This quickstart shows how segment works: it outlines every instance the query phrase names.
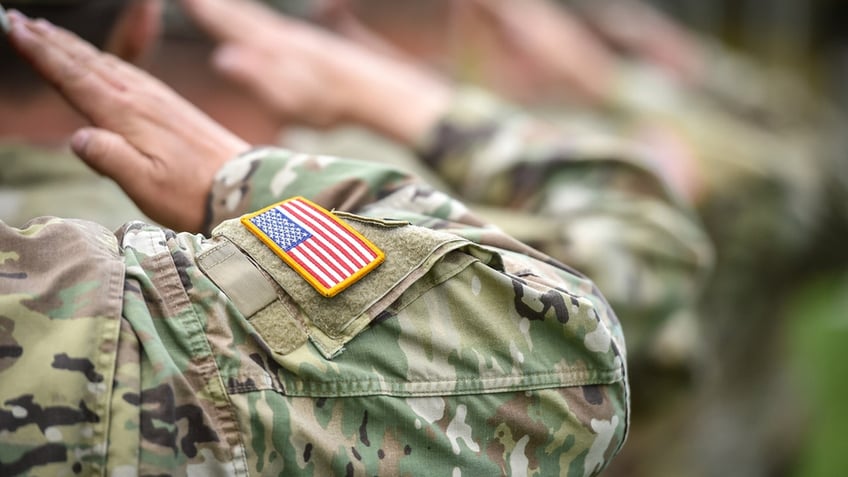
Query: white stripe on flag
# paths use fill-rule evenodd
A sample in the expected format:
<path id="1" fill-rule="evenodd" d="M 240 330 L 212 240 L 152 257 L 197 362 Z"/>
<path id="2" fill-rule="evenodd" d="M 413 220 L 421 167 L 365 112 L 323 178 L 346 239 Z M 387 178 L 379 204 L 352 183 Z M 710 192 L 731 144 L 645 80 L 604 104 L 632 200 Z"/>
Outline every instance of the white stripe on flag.
<path id="1" fill-rule="evenodd" d="M 320 247 L 316 247 L 312 242 L 311 244 L 312 239 L 307 239 L 296 247 L 295 248 L 300 249 L 311 257 L 314 262 L 321 264 L 328 274 L 331 275 L 333 281 L 336 283 L 343 281 L 349 274 L 343 276 L 334 270 L 332 265 L 334 260 L 325 253 Z"/>
<path id="2" fill-rule="evenodd" d="M 293 201 L 292 205 L 298 208 L 308 214 L 315 220 L 320 221 L 324 229 L 333 232 L 335 236 L 342 238 L 348 245 L 356 249 L 358 258 L 359 257 L 366 261 L 362 265 L 364 266 L 377 256 L 371 250 L 366 247 L 348 230 L 314 210 L 312 207 L 299 201 Z"/>
<path id="3" fill-rule="evenodd" d="M 287 252 L 290 254 L 312 275 L 316 278 L 320 280 L 325 287 L 330 288 L 338 283 L 332 280 L 317 267 L 315 265 L 302 251 L 296 247 Z"/>
<path id="4" fill-rule="evenodd" d="M 308 246 L 309 249 L 322 258 L 322 262 L 327 266 L 334 275 L 341 277 L 340 281 L 354 273 L 356 271 L 349 271 L 341 264 L 339 259 L 334 255 L 332 250 L 328 251 L 318 242 L 312 239 L 305 242 L 304 246 Z"/>
<path id="5" fill-rule="evenodd" d="M 342 266 L 347 274 L 353 274 L 362 267 L 354 262 L 339 250 L 340 246 L 329 241 L 327 234 L 312 227 L 297 215 L 297 211 L 283 210 L 287 217 L 303 228 L 313 236 L 309 239 L 313 241 L 328 253 L 335 257 L 337 263 Z"/>
<path id="6" fill-rule="evenodd" d="M 298 208 L 293 210 L 287 208 L 285 211 L 293 220 L 309 232 L 321 245 L 325 250 L 336 256 L 338 261 L 345 265 L 349 273 L 354 273 L 363 267 L 366 266 L 369 260 L 366 260 L 337 236 L 343 233 L 330 231 L 324 226 Z M 344 234 L 351 233 L 345 230 Z M 290 202 L 283 205 L 293 204 Z"/>

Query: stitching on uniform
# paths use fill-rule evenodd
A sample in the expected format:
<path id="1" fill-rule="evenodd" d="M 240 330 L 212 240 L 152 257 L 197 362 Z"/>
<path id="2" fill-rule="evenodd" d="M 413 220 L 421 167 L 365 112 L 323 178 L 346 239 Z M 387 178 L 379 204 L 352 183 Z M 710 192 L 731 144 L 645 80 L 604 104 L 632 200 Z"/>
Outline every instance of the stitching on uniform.
<path id="1" fill-rule="evenodd" d="M 217 252 L 219 253 L 224 249 L 226 244 L 223 243 L 216 246 L 211 249 L 204 252 L 197 257 L 198 263 L 202 262 L 203 267 L 211 269 L 216 267 L 237 253 L 239 253 L 238 249 L 231 249 L 229 254 L 223 255 L 222 253 L 220 259 L 213 262 L 206 263 L 206 259 L 211 255 Z"/>
<path id="2" fill-rule="evenodd" d="M 373 379 L 331 381 L 326 383 L 298 383 L 302 386 L 294 386 L 295 392 L 290 392 L 291 396 L 302 395 L 307 392 L 320 395 L 326 392 L 334 392 L 333 396 L 378 395 L 382 394 L 413 395 L 445 395 L 478 394 L 557 387 L 569 387 L 599 384 L 612 384 L 622 381 L 623 375 L 620 368 L 600 371 L 578 371 L 570 373 L 531 373 L 520 376 L 520 378 L 536 377 L 530 382 L 526 379 L 514 384 L 502 384 L 486 388 L 486 383 L 492 383 L 501 380 L 516 379 L 515 375 L 502 378 L 460 378 L 453 380 L 427 381 L 389 381 Z M 479 381 L 481 385 L 461 390 L 446 389 L 446 387 L 461 383 Z M 568 384 L 561 382 L 571 378 L 581 382 Z M 346 384 L 355 382 L 356 386 L 346 386 Z"/>
<path id="3" fill-rule="evenodd" d="M 159 255 L 160 261 L 167 261 L 168 272 L 176 277 L 179 284 L 178 291 L 187 305 L 186 310 L 179 313 L 174 313 L 174 317 L 181 322 L 191 321 L 191 326 L 187 330 L 193 359 L 200 359 L 196 369 L 202 380 L 206 383 L 213 381 L 217 382 L 218 393 L 213 389 L 209 390 L 216 400 L 220 400 L 226 403 L 226 411 L 219 406 L 213 406 L 218 413 L 217 418 L 229 422 L 236 432 L 234 434 L 240 446 L 233 446 L 229 450 L 233 457 L 233 469 L 239 474 L 236 462 L 241 461 L 240 468 L 244 470 L 248 469 L 245 452 L 246 445 L 243 439 L 236 411 L 227 391 L 227 387 L 214 354 L 205 329 L 187 292 L 180 281 L 177 266 L 173 259 L 174 250 L 172 252 L 169 242 L 181 253 L 185 253 L 179 242 L 179 237 L 169 240 L 165 237 L 165 253 Z M 220 393 L 220 397 L 215 395 Z"/>

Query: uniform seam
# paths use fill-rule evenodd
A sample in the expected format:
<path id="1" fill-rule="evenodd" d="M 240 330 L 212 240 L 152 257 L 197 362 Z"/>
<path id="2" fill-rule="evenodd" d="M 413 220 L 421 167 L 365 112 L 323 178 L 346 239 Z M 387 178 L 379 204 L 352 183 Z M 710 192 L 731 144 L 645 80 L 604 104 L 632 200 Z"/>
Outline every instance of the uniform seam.
<path id="1" fill-rule="evenodd" d="M 621 367 L 603 369 L 593 370 L 585 370 L 569 372 L 533 372 L 517 374 L 506 374 L 495 377 L 465 377 L 453 379 L 433 380 L 390 380 L 379 378 L 343 379 L 330 381 L 327 383 L 354 383 L 358 382 L 399 383 L 406 383 L 417 384 L 426 383 L 441 384 L 458 382 L 487 381 L 502 379 L 508 379 L 532 377 L 571 378 L 576 378 L 580 376 L 586 376 L 586 380 L 591 376 L 602 374 L 617 373 L 621 373 Z"/>
<path id="2" fill-rule="evenodd" d="M 110 379 L 105 383 L 106 391 L 102 400 L 98 400 L 97 406 L 104 417 L 103 422 L 97 428 L 96 434 L 92 437 L 95 442 L 101 441 L 107 444 L 99 464 L 103 466 L 99 470 L 100 475 L 106 475 L 109 465 L 109 440 L 113 414 L 111 404 L 114 388 L 115 375 L 118 364 L 118 352 L 120 328 L 120 324 L 123 314 L 123 286 L 126 270 L 125 266 L 119 260 L 115 260 L 117 274 L 112 272 L 108 289 L 110 300 L 114 297 L 116 298 L 118 315 L 114 319 L 106 318 L 100 326 L 99 333 L 103 337 L 107 331 L 110 333 L 109 340 L 114 348 L 114 353 L 101 353 L 101 365 L 108 364 Z"/>
<path id="3" fill-rule="evenodd" d="M 235 449 L 231 449 L 235 475 L 248 475 L 248 466 L 245 453 L 246 445 L 242 437 L 241 427 L 238 420 L 234 406 L 229 396 L 228 389 L 217 363 L 203 325 L 194 306 L 185 288 L 179 280 L 179 274 L 176 264 L 173 259 L 173 251 L 166 245 L 167 251 L 160 257 L 168 264 L 169 272 L 180 284 L 178 293 L 187 307 L 187 311 L 173 314 L 182 322 L 190 322 L 190 328 L 186 330 L 188 332 L 192 355 L 193 359 L 202 359 L 201 364 L 196 368 L 203 382 L 214 379 L 217 383 L 221 394 L 220 398 L 226 403 L 223 410 L 220 405 L 213 407 L 223 414 L 217 417 L 229 421 L 235 431 L 235 435 L 241 450 L 236 456 Z M 234 464 L 239 461 L 241 462 L 240 469 Z"/>
<path id="4" fill-rule="evenodd" d="M 433 395 L 471 395 L 539 389 L 572 387 L 603 384 L 611 386 L 624 380 L 623 370 L 619 367 L 605 370 L 581 371 L 562 373 L 536 372 L 519 375 L 507 375 L 495 378 L 461 378 L 446 380 L 430 380 L 388 381 L 384 379 L 368 378 L 353 380 L 338 380 L 325 383 L 306 383 L 300 382 L 295 386 L 287 386 L 287 389 L 296 389 L 286 394 L 295 397 L 307 397 L 336 391 L 331 396 L 342 397 L 377 395 L 416 396 Z M 517 384 L 486 387 L 486 383 L 501 380 L 523 379 L 528 378 L 537 378 L 535 382 L 524 382 Z M 481 385 L 461 390 L 448 390 L 447 387 L 455 384 L 478 381 Z M 231 389 L 236 393 L 276 390 L 270 387 L 250 389 Z M 354 389 L 339 390 L 354 382 Z M 573 383 L 562 382 L 570 379 L 580 381 Z M 417 386 L 421 386 L 421 390 L 408 390 Z M 423 388 L 428 388 L 440 388 L 431 391 Z M 304 392 L 304 388 L 310 391 Z"/>

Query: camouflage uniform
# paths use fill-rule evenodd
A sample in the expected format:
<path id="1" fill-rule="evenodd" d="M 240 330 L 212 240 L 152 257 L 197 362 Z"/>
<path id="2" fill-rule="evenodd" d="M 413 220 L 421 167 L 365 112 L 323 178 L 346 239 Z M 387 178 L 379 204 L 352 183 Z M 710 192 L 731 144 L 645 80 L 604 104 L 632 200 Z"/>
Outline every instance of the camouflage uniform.
<path id="1" fill-rule="evenodd" d="M 113 181 L 98 175 L 70 153 L 66 151 L 4 141 L 0 147 L 0 219 L 8 225 L 18 227 L 22 226 L 31 218 L 44 215 L 79 218 L 96 222 L 112 230 L 128 221 L 145 219 L 145 217 Z"/>
<path id="2" fill-rule="evenodd" d="M 415 147 L 416 159 L 389 145 L 375 144 L 375 138 L 355 131 L 308 136 L 300 132 L 286 136 L 287 144 L 314 152 L 336 154 L 358 152 L 357 157 L 375 157 L 384 162 L 401 165 L 464 200 L 477 213 L 520 240 L 584 272 L 601 288 L 621 319 L 626 334 L 630 359 L 649 362 L 678 370 L 692 364 L 692 351 L 698 344 L 688 340 L 680 357 L 672 357 L 658 342 L 658 335 L 691 307 L 712 264 L 712 248 L 693 212 L 666 187 L 649 151 L 643 151 L 603 124 L 578 120 L 553 123 L 534 117 L 477 88 L 458 89 L 450 109 L 435 128 Z M 657 364 L 658 356 L 666 361 Z"/>
<path id="3" fill-rule="evenodd" d="M 210 199 L 211 223 L 295 195 L 307 196 L 326 207 L 359 213 L 338 215 L 386 252 L 386 262 L 332 300 L 320 296 L 236 221 L 224 220 L 208 238 L 165 230 L 136 221 L 113 233 L 93 223 L 55 218 L 35 219 L 25 229 L 0 228 L 0 474 L 217 475 L 596 475 L 622 446 L 628 425 L 628 396 L 621 329 L 612 311 L 589 280 L 478 220 L 459 203 L 383 166 L 263 149 L 229 162 L 218 174 Z"/>
<path id="4" fill-rule="evenodd" d="M 421 148 L 423 159 L 477 211 L 523 241 L 586 272 L 606 294 L 621 319 L 628 342 L 634 409 L 632 438 L 608 473 L 615 475 L 676 476 L 763 475 L 789 465 L 803 436 L 803 415 L 792 380 L 781 358 L 781 295 L 790 296 L 806 274 L 837 257 L 823 245 L 836 243 L 834 230 L 845 230 L 846 164 L 832 132 L 841 124 L 796 88 L 783 83 L 741 103 L 721 84 L 765 84 L 762 79 L 741 80 L 751 69 L 732 64 L 714 68 L 699 90 L 686 90 L 645 65 L 623 66 L 617 91 L 607 109 L 594 112 L 572 107 L 558 114 L 558 131 L 571 127 L 575 133 L 549 140 L 535 127 L 522 134 L 523 126 L 534 121 L 474 92 L 465 92 L 441 127 Z M 597 130 L 611 129 L 620 137 L 634 134 L 651 122 L 668 127 L 692 148 L 704 186 L 697 209 L 719 251 L 715 274 L 703 291 L 698 286 L 709 261 L 709 246 L 670 193 L 658 194 L 662 187 L 595 189 L 588 195 L 571 168 L 565 179 L 556 177 L 556 168 L 575 161 L 603 163 L 613 171 L 609 177 L 644 185 L 652 176 L 635 172 L 652 164 L 610 148 L 611 142 L 597 139 Z M 673 395 L 667 386 L 692 377 L 699 392 Z M 618 233 L 616 227 L 607 227 L 610 216 L 643 233 Z M 792 114 L 771 106 L 776 96 L 798 105 Z M 581 237 L 579 221 L 591 222 L 596 213 L 604 216 Z M 545 147 L 526 149 L 522 136 Z M 600 167 L 584 178 L 604 179 Z M 687 436 L 670 442 L 669 435 Z M 501 210 L 478 207 L 479 202 Z M 738 78 L 729 82 L 722 74 Z"/>
<path id="5" fill-rule="evenodd" d="M 578 110 L 552 124 L 543 124 L 481 92 L 467 89 L 458 96 L 450 113 L 419 148 L 421 159 L 460 196 L 472 203 L 472 208 L 519 239 L 583 271 L 597 283 L 620 317 L 628 345 L 628 358 L 632 387 L 633 416 L 632 437 L 613 464 L 618 475 L 631 475 L 635 468 L 657 469 L 654 463 L 664 459 L 661 449 L 671 446 L 668 436 L 688 430 L 691 421 L 679 418 L 682 403 L 692 396 L 692 385 L 701 375 L 706 349 L 694 309 L 712 265 L 712 248 L 693 213 L 659 179 L 661 174 L 649 150 L 642 154 L 630 143 L 620 139 L 631 131 Z"/>
<path id="6" fill-rule="evenodd" d="M 733 118 L 750 123 L 751 138 L 760 138 L 758 148 L 750 154 L 735 156 L 728 164 L 712 163 L 729 179 L 713 183 L 699 208 L 720 253 L 715 278 L 707 289 L 701 307 L 705 316 L 714 316 L 706 336 L 714 353 L 716 370 L 698 402 L 693 453 L 702 476 L 721 476 L 732 470 L 752 476 L 773 476 L 794 464 L 807 437 L 806 419 L 808 415 L 799 381 L 787 363 L 786 304 L 813 277 L 829 268 L 846 266 L 844 247 L 846 190 L 838 185 L 839 170 L 845 165 L 844 123 L 820 108 L 820 101 L 778 88 L 778 104 L 790 106 L 783 110 L 750 104 Z M 766 91 L 770 81 L 748 70 L 730 70 L 728 76 L 743 84 L 756 84 Z M 718 432 L 731 437 L 720 440 L 713 438 Z M 753 344 L 759 352 L 750 353 Z M 790 104 L 805 104 L 795 109 Z"/>
<path id="7" fill-rule="evenodd" d="M 351 151 L 407 167 L 422 175 L 436 176 L 445 188 L 469 201 L 471 209 L 513 236 L 586 273 L 603 291 L 621 320 L 627 342 L 633 413 L 632 436 L 612 466 L 622 463 L 620 475 L 628 475 L 633 466 L 659 461 L 662 446 L 644 446 L 644 441 L 669 447 L 668 436 L 683 429 L 669 428 L 662 416 L 678 416 L 681 398 L 692 396 L 692 384 L 703 366 L 705 348 L 693 307 L 711 265 L 712 248 L 693 215 L 660 181 L 650 155 L 640 153 L 632 144 L 600 131 L 610 130 L 608 122 L 592 120 L 581 111 L 554 124 L 534 119 L 477 89 L 460 90 L 449 113 L 419 146 L 420 162 L 401 153 L 395 148 L 374 146 L 373 138 L 351 131 L 308 137 L 301 133 L 286 139 L 309 150 L 336 153 Z M 674 424 L 689 425 L 689 421 L 673 419 Z"/>
<path id="8" fill-rule="evenodd" d="M 644 65 L 632 65 L 627 70 L 611 109 L 624 124 L 632 125 L 646 118 L 671 127 L 693 150 L 703 185 L 697 209 L 717 250 L 716 269 L 699 302 L 698 312 L 702 320 L 702 341 L 708 359 L 699 393 L 650 426 L 651 439 L 641 439 L 639 426 L 634 424 L 632 458 L 618 459 L 610 473 L 617 475 L 673 476 L 682 475 L 713 477 L 728 475 L 763 476 L 778 475 L 791 467 L 804 440 L 806 412 L 797 385 L 785 360 L 785 303 L 810 275 L 845 262 L 845 253 L 831 246 L 844 241 L 845 222 L 844 147 L 833 133 L 844 123 L 797 84 L 772 72 L 763 76 L 754 64 L 709 45 L 706 55 L 706 77 L 693 89 L 681 87 Z M 671 443 L 664 437 L 671 434 L 683 437 Z"/>

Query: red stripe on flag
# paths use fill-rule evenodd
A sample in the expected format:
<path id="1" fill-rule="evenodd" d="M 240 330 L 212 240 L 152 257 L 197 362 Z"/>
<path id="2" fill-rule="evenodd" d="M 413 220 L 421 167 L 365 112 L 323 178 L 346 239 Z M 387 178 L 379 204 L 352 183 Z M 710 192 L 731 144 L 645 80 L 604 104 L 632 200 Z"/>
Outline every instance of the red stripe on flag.
<path id="1" fill-rule="evenodd" d="M 328 271 L 324 262 L 312 252 L 308 248 L 304 243 L 303 243 L 289 251 L 300 255 L 303 261 L 309 264 L 310 268 L 308 270 L 310 274 L 333 286 L 338 283 L 337 279 L 332 277 Z"/>
<path id="2" fill-rule="evenodd" d="M 352 247 L 359 257 L 363 259 L 367 263 L 376 258 L 376 254 L 354 234 L 344 227 L 331 217 L 327 217 L 325 213 L 316 209 L 310 204 L 298 200 L 294 205 L 302 209 L 312 217 L 321 222 L 326 230 L 330 233 L 346 242 L 348 246 Z"/>
<path id="3" fill-rule="evenodd" d="M 334 259 L 326 254 L 328 253 L 310 239 L 308 239 L 296 248 L 304 247 L 306 249 L 312 251 L 315 255 L 325 267 L 325 273 L 333 280 L 337 283 L 339 283 L 351 275 L 339 269 L 334 262 Z"/>
<path id="4" fill-rule="evenodd" d="M 307 211 L 303 211 L 298 208 L 291 207 L 287 207 L 283 210 L 291 217 L 296 220 L 318 239 L 326 250 L 334 252 L 339 255 L 339 262 L 349 270 L 351 274 L 365 266 L 369 260 L 365 260 L 361 255 L 356 253 L 351 247 L 342 240 L 341 234 L 332 232 L 311 216 L 307 215 Z M 283 205 L 288 206 L 290 202 Z"/>
<path id="5" fill-rule="evenodd" d="M 316 230 L 300 217 L 291 212 L 286 211 L 290 217 L 307 230 L 313 236 L 309 239 L 314 241 L 314 245 L 320 248 L 331 257 L 343 271 L 345 275 L 351 275 L 361 268 L 355 262 L 353 258 L 345 250 L 341 249 L 340 245 L 333 243 L 320 230 Z"/>
<path id="6" fill-rule="evenodd" d="M 316 274 L 315 274 L 313 269 L 308 262 L 306 262 L 301 258 L 297 252 L 297 248 L 295 247 L 287 253 L 290 258 L 296 262 L 316 280 L 321 283 L 321 285 L 327 288 L 332 288 L 333 284 L 329 283 Z M 296 253 L 291 253 L 294 251 Z"/>

